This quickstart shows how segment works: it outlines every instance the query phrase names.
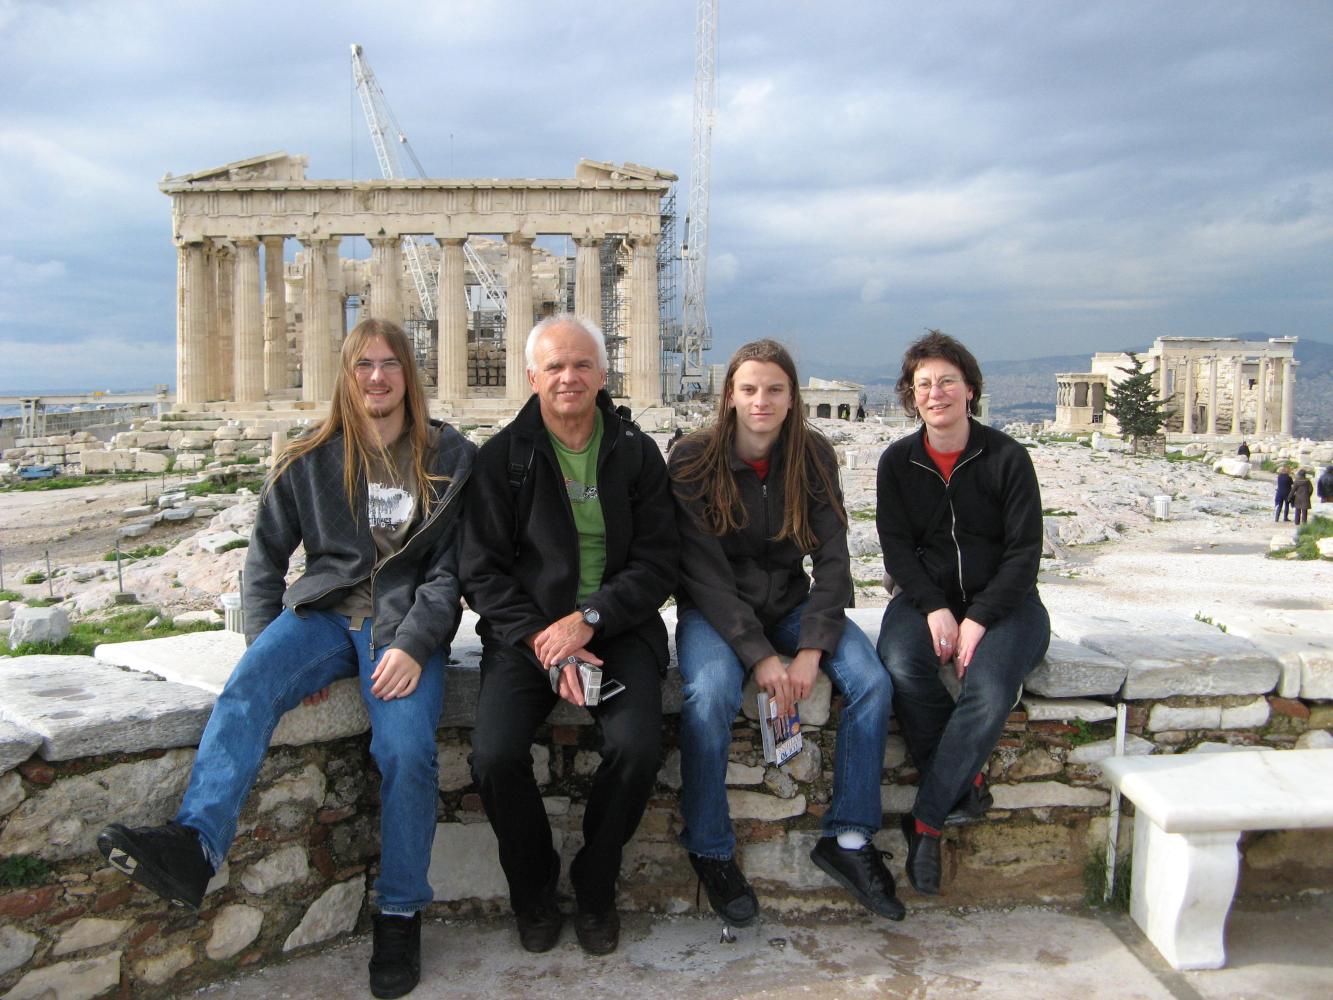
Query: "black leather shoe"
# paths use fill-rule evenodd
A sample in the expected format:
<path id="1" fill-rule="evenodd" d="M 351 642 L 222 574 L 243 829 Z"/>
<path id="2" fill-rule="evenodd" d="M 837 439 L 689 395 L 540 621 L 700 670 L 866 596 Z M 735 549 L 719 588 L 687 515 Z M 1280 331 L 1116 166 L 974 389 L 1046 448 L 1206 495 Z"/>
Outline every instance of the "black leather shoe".
<path id="1" fill-rule="evenodd" d="M 197 912 L 208 884 L 215 873 L 204 852 L 195 830 L 171 820 L 166 825 L 131 829 L 119 824 L 110 824 L 98 835 L 97 846 L 110 865 L 167 901 Z"/>
<path id="2" fill-rule="evenodd" d="M 901 823 L 903 832 L 908 844 L 908 854 L 905 866 L 907 876 L 914 889 L 922 895 L 936 895 L 940 894 L 941 866 L 940 837 L 916 832 L 915 818 L 910 813 L 903 816 Z"/>
<path id="3" fill-rule="evenodd" d="M 896 896 L 896 886 L 892 875 L 884 865 L 881 851 L 869 840 L 860 849 L 851 850 L 840 847 L 836 837 L 821 837 L 810 854 L 811 861 L 850 892 L 861 904 L 874 913 L 899 922 L 905 917 L 905 907 Z"/>
<path id="4" fill-rule="evenodd" d="M 714 912 L 730 925 L 739 928 L 749 926 L 758 916 L 759 910 L 756 895 L 733 857 L 722 861 L 690 853 L 688 857 L 707 895 L 710 905 Z"/>
<path id="5" fill-rule="evenodd" d="M 527 952 L 540 953 L 549 951 L 558 943 L 563 917 L 556 900 L 556 888 L 560 872 L 560 858 L 553 850 L 552 855 L 552 871 L 539 902 L 516 914 L 520 943 Z"/>
<path id="6" fill-rule="evenodd" d="M 946 818 L 944 826 L 965 825 L 982 821 L 986 812 L 993 807 L 993 797 L 987 781 L 983 776 L 980 786 L 972 784 L 955 805 Z"/>
<path id="7" fill-rule="evenodd" d="M 575 919 L 575 930 L 579 943 L 587 953 L 596 956 L 603 956 L 613 952 L 617 949 L 620 924 L 618 913 L 614 906 L 602 915 L 595 915 L 580 909 Z"/>
<path id="8" fill-rule="evenodd" d="M 420 945 L 421 915 L 419 911 L 410 917 L 372 913 L 373 949 L 369 967 L 369 983 L 373 996 L 385 1000 L 401 997 L 412 991 L 418 984 L 420 976 Z"/>

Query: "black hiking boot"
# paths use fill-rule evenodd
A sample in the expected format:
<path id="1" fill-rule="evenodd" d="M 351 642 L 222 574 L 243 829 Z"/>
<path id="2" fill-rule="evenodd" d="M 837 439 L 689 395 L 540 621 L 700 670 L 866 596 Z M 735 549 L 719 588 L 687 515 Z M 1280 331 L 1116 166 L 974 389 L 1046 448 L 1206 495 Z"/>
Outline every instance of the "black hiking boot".
<path id="1" fill-rule="evenodd" d="M 193 829 L 170 820 L 166 825 L 130 829 L 118 824 L 110 824 L 98 835 L 97 846 L 110 865 L 167 901 L 197 911 L 202 902 L 208 883 L 215 874 Z"/>
<path id="2" fill-rule="evenodd" d="M 420 976 L 420 950 L 421 916 L 419 911 L 410 917 L 382 914 L 372 914 L 373 936 L 373 951 L 369 966 L 369 983 L 373 996 L 385 1000 L 401 997 L 412 991 L 418 984 Z"/>
<path id="3" fill-rule="evenodd" d="M 707 895 L 711 907 L 728 925 L 740 928 L 748 926 L 758 917 L 759 910 L 756 896 L 743 873 L 733 858 L 718 860 L 690 853 L 688 857 Z"/>

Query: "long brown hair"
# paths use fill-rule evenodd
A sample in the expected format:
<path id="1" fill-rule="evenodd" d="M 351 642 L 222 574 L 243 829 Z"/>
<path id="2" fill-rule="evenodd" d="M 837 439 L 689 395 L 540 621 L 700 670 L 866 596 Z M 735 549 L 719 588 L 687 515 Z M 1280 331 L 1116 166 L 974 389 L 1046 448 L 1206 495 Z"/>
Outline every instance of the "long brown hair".
<path id="1" fill-rule="evenodd" d="M 720 536 L 744 526 L 748 520 L 730 464 L 735 446 L 737 418 L 735 408 L 730 405 L 736 372 L 747 361 L 778 363 L 789 380 L 792 403 L 774 450 L 781 451 L 783 462 L 784 519 L 775 540 L 790 538 L 803 552 L 813 551 L 819 543 L 809 522 L 808 505 L 811 500 L 824 500 L 832 505 L 845 525 L 848 519 L 838 500 L 838 492 L 824 460 L 832 451 L 830 444 L 806 419 L 795 363 L 786 347 L 770 338 L 747 343 L 735 352 L 729 363 L 714 425 L 690 436 L 701 440 L 704 446 L 697 456 L 682 463 L 673 476 L 678 483 L 695 489 L 683 493 L 690 502 L 702 500 L 707 527 Z"/>
<path id="2" fill-rule="evenodd" d="M 370 482 L 372 455 L 391 468 L 392 461 L 374 428 L 358 387 L 355 368 L 371 341 L 380 337 L 403 367 L 405 386 L 405 431 L 411 444 L 413 468 L 423 499 L 423 512 L 428 513 L 436 495 L 435 482 L 449 482 L 448 477 L 431 474 L 424 464 L 431 438 L 428 411 L 411 341 L 401 327 L 386 320 L 373 318 L 358 323 L 344 339 L 340 353 L 340 377 L 334 383 L 329 416 L 314 429 L 288 444 L 277 459 L 268 483 L 269 487 L 300 457 L 320 447 L 340 432 L 343 436 L 345 494 L 353 513 L 357 510 L 358 481 Z"/>

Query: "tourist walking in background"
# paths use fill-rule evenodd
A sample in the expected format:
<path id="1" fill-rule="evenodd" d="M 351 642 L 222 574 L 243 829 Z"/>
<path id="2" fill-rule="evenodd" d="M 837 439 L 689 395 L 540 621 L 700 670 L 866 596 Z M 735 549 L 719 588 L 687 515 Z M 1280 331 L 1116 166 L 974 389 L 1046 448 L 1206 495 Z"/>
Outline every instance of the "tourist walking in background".
<path id="1" fill-rule="evenodd" d="M 1333 465 L 1329 465 L 1319 479 L 1317 485 L 1318 498 L 1321 503 L 1333 503 Z"/>
<path id="2" fill-rule="evenodd" d="M 938 894 L 941 877 L 940 836 L 945 825 L 979 820 L 992 802 L 983 773 L 1027 675 L 1045 655 L 1049 640 L 1049 619 L 1035 585 L 1044 534 L 1038 481 L 1027 449 L 1008 436 L 973 419 L 982 393 L 982 373 L 972 354 L 958 340 L 933 330 L 907 348 L 897 388 L 902 407 L 924 423 L 920 431 L 889 446 L 878 466 L 877 524 L 887 573 L 898 592 L 885 611 L 877 649 L 893 678 L 895 713 L 921 778 L 913 810 L 901 820 L 909 846 L 906 873 L 918 893 Z M 945 664 L 956 672 L 961 689 L 956 705 L 939 674 Z"/>
<path id="3" fill-rule="evenodd" d="M 735 838 L 726 789 L 732 725 L 742 704 L 742 688 L 748 673 L 788 716 L 808 697 L 822 668 L 842 698 L 836 741 L 832 802 L 822 818 L 822 835 L 809 857 L 873 913 L 898 921 L 905 915 L 893 879 L 871 839 L 881 825 L 880 778 L 891 710 L 892 684 L 868 638 L 843 612 L 853 599 L 845 515 L 834 448 L 806 420 L 795 364 L 785 346 L 767 339 L 741 347 L 730 361 L 714 426 L 684 438 L 672 451 L 670 468 L 681 533 L 681 585 L 678 591 L 677 652 L 684 685 L 681 725 L 682 815 L 686 825 L 679 837 L 714 909 L 727 923 L 745 927 L 758 915 L 757 898 L 734 858 Z M 814 581 L 802 566 L 811 557 Z"/>
<path id="4" fill-rule="evenodd" d="M 1243 440 L 1237 450 L 1237 454 L 1242 458 L 1249 462 L 1251 456 L 1251 452 L 1246 441 Z"/>
<path id="5" fill-rule="evenodd" d="M 1296 473 L 1295 478 L 1290 490 L 1289 499 L 1290 505 L 1295 514 L 1295 523 L 1297 527 L 1308 520 L 1314 489 L 1314 484 L 1308 477 L 1304 468 L 1299 468 Z"/>
<path id="6" fill-rule="evenodd" d="M 1290 499 L 1293 482 L 1289 467 L 1283 466 L 1278 469 L 1275 499 L 1275 521 L 1289 521 Z"/>
<path id="7" fill-rule="evenodd" d="M 97 844 L 110 864 L 165 899 L 197 910 L 208 883 L 227 856 L 241 812 L 281 716 L 299 704 L 323 701 L 332 682 L 358 676 L 373 732 L 371 751 L 380 772 L 381 849 L 370 973 L 371 992 L 379 998 L 401 997 L 419 982 L 421 910 L 434 899 L 427 875 L 435 830 L 438 793 L 435 734 L 442 710 L 447 654 L 461 614 L 457 565 L 461 521 L 457 496 L 468 477 L 476 448 L 450 426 L 430 420 L 410 341 L 400 327 L 374 319 L 359 323 L 344 340 L 328 418 L 282 452 L 262 493 L 245 565 L 244 609 L 247 649 L 218 697 L 197 751 L 188 788 L 175 820 L 163 826 L 129 829 L 114 823 L 102 832 Z M 305 573 L 288 587 L 285 577 L 297 546 L 305 546 Z"/>

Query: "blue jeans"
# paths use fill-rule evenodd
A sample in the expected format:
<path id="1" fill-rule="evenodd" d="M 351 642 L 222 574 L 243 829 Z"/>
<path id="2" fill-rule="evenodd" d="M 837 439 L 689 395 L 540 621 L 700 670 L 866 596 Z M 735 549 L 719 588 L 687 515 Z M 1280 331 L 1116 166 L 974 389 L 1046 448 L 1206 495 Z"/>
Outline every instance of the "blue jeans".
<path id="1" fill-rule="evenodd" d="M 381 773 L 381 872 L 374 884 L 382 913 L 412 915 L 434 899 L 427 875 L 435 830 L 438 792 L 435 732 L 442 712 L 446 654 L 439 650 L 425 663 L 416 689 L 407 697 L 384 701 L 370 694 L 371 676 L 384 648 L 370 656 L 371 618 L 357 631 L 351 631 L 349 618 L 329 611 L 311 611 L 303 618 L 286 609 L 260 635 L 242 657 L 219 696 L 199 746 L 189 784 L 176 820 L 198 831 L 211 865 L 220 867 L 235 836 L 238 820 L 281 716 L 332 682 L 360 675 L 361 691 L 372 725 L 371 752 Z"/>
<path id="2" fill-rule="evenodd" d="M 942 830 L 946 817 L 990 759 L 1024 679 L 1045 655 L 1050 637 L 1049 615 L 1037 596 L 1026 597 L 1016 609 L 990 626 L 980 641 L 962 681 L 960 697 L 956 704 L 939 676 L 939 663 L 926 617 L 900 593 L 885 610 L 877 652 L 893 678 L 895 714 L 921 780 L 912 814 L 931 829 Z"/>
<path id="3" fill-rule="evenodd" d="M 726 774 L 732 725 L 742 705 L 742 688 L 747 672 L 732 649 L 696 608 L 680 614 L 677 626 L 678 660 L 684 683 L 681 729 L 682 798 L 680 807 L 686 825 L 679 838 L 689 852 L 722 861 L 733 857 L 735 838 L 726 795 Z M 821 665 L 843 699 L 836 740 L 834 789 L 831 807 L 822 819 L 824 837 L 854 830 L 871 837 L 881 825 L 880 779 L 893 695 L 893 684 L 865 634 L 849 619 L 835 653 L 823 656 Z M 796 654 L 803 604 L 764 632 L 779 654 Z"/>

